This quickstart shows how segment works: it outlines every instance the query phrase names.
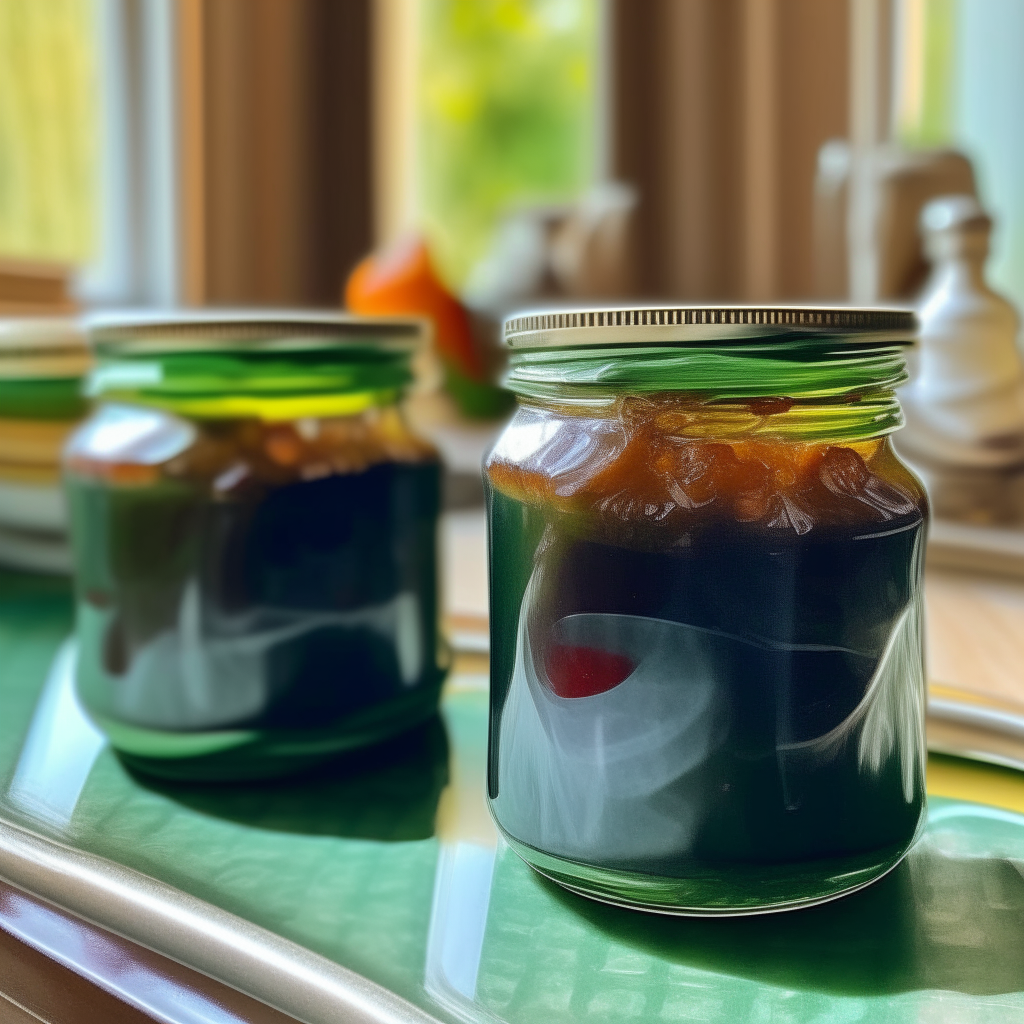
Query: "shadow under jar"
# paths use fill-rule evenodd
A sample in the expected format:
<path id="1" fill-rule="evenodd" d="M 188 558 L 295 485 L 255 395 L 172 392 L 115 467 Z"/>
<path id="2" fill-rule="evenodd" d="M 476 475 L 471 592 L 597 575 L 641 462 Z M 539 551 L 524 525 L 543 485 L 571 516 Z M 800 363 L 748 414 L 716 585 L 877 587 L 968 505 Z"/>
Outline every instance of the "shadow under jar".
<path id="1" fill-rule="evenodd" d="M 70 441 L 63 460 L 76 566 L 77 691 L 84 706 L 126 761 L 145 771 L 170 777 L 227 778 L 276 774 L 401 731 L 435 713 L 443 674 L 438 651 L 436 538 L 441 470 L 435 450 L 408 430 L 399 408 L 421 327 L 413 321 L 384 322 L 338 315 L 246 315 L 97 321 L 92 331 L 98 360 L 90 385 L 99 405 Z"/>
<path id="2" fill-rule="evenodd" d="M 923 825 L 925 756 L 921 573 L 927 506 L 922 486 L 895 455 L 887 435 L 903 423 L 894 388 L 906 379 L 902 349 L 913 337 L 913 313 L 888 310 L 732 307 L 585 311 L 517 316 L 505 324 L 512 357 L 508 380 L 521 405 L 487 460 L 491 619 L 491 707 L 488 785 L 491 813 L 510 845 L 534 868 L 572 890 L 609 902 L 669 913 L 733 915 L 815 904 L 864 886 L 896 866 Z"/>

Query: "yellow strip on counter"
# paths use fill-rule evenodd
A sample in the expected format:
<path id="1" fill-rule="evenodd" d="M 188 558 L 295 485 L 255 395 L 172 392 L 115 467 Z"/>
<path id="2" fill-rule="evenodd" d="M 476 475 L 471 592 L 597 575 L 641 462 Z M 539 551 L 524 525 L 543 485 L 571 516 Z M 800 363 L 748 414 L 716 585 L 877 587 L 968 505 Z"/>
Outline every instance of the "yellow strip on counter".
<path id="1" fill-rule="evenodd" d="M 983 804 L 1024 813 L 1024 773 L 1011 769 L 944 755 L 930 754 L 928 759 L 927 790 L 930 796 L 946 797 Z"/>

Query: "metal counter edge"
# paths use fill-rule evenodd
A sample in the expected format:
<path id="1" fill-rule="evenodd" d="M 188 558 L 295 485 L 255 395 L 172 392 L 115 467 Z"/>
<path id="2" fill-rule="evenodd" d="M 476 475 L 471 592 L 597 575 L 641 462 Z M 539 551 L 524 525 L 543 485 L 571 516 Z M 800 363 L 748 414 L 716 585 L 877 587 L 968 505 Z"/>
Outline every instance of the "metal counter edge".
<path id="1" fill-rule="evenodd" d="M 234 988 L 306 1024 L 328 1024 L 342 1019 L 349 1024 L 438 1024 L 436 1018 L 370 980 L 265 929 L 134 870 L 65 845 L 0 819 L 0 879 L 91 923 L 137 943 Z"/>

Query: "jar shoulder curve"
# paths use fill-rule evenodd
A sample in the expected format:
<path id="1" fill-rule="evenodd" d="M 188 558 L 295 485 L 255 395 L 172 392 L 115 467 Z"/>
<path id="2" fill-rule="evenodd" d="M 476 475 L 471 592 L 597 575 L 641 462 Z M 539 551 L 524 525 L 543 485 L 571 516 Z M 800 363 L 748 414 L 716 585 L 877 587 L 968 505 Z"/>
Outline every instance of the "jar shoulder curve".
<path id="1" fill-rule="evenodd" d="M 872 471 L 882 479 L 898 487 L 907 493 L 922 511 L 926 519 L 930 517 L 930 506 L 927 491 L 922 480 L 908 463 L 902 458 L 893 445 L 891 436 L 885 436 L 871 464 Z"/>

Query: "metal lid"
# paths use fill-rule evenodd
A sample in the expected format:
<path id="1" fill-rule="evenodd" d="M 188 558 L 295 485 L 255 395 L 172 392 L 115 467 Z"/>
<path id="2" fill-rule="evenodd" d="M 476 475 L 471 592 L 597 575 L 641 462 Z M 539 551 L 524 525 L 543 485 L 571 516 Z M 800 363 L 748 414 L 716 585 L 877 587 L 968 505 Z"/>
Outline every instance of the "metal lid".
<path id="1" fill-rule="evenodd" d="M 855 342 L 912 344 L 918 321 L 912 309 L 798 305 L 770 306 L 734 305 L 689 305 L 685 306 L 649 306 L 551 310 L 518 313 L 505 321 L 504 338 L 511 348 L 577 347 L 644 344 L 687 345 L 797 335 L 815 335 Z"/>
<path id="2" fill-rule="evenodd" d="M 94 344 L 102 355 L 130 354 L 134 355 L 197 351 L 281 350 L 298 351 L 372 342 L 377 346 L 412 349 L 426 331 L 426 321 L 411 317 L 369 317 L 331 311 L 276 309 L 202 309 L 191 311 L 132 311 L 98 314 L 88 320 L 87 325 Z"/>

